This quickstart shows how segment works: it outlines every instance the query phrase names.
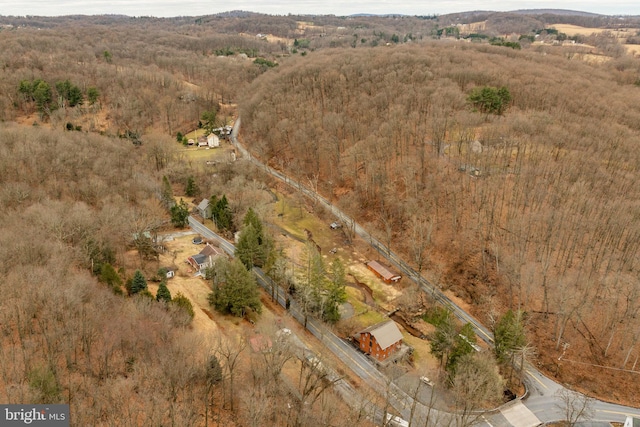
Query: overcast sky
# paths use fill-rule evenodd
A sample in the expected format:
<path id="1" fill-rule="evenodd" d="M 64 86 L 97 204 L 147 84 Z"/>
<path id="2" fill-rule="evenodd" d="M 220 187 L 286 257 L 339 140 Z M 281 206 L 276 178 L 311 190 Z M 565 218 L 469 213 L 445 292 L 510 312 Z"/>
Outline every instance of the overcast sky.
<path id="1" fill-rule="evenodd" d="M 56 16 L 78 14 L 88 15 L 103 14 L 119 14 L 133 16 L 149 16 L 162 17 L 207 15 L 233 10 L 243 10 L 276 15 L 297 14 L 322 14 L 345 15 L 360 13 L 387 14 L 391 13 L 413 15 L 443 14 L 457 12 L 479 10 L 506 11 L 521 9 L 537 9 L 548 8 L 576 10 L 611 15 L 640 15 L 640 0 L 618 0 L 604 1 L 582 0 L 559 0 L 555 1 L 539 0 L 506 1 L 486 0 L 473 1 L 469 0 L 315 0 L 239 0 L 235 1 L 205 0 L 0 0 L 0 15 L 19 15 Z"/>

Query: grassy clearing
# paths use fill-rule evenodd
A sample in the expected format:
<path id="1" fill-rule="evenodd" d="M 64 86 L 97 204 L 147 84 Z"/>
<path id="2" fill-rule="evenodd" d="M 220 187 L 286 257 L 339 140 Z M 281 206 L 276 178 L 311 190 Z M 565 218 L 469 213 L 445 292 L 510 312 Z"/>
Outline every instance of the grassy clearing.
<path id="1" fill-rule="evenodd" d="M 630 36 L 635 35 L 638 29 L 634 28 L 627 28 L 615 29 L 601 28 L 583 27 L 574 25 L 566 24 L 556 24 L 551 26 L 551 27 L 570 36 L 577 35 L 583 35 L 600 34 L 606 31 L 610 32 L 614 34 L 619 38 L 625 38 Z"/>
<path id="2" fill-rule="evenodd" d="M 277 225 L 294 235 L 306 240 L 306 234 L 305 229 L 312 232 L 314 240 L 319 243 L 324 241 L 325 236 L 320 233 L 324 224 L 321 221 L 306 210 L 304 201 L 299 202 L 289 199 L 281 193 L 277 193 L 278 199 L 275 208 L 278 218 L 276 221 Z"/>
<path id="3" fill-rule="evenodd" d="M 640 45 L 627 45 L 629 44 L 625 45 L 624 46 L 627 51 L 628 52 L 634 55 L 640 55 Z"/>
<path id="4" fill-rule="evenodd" d="M 362 299 L 362 295 L 360 291 L 356 289 L 351 287 L 346 288 L 347 297 L 347 301 L 353 306 L 354 312 L 354 318 L 360 320 L 360 315 L 369 311 L 373 310 L 371 306 L 366 305 Z"/>
<path id="5" fill-rule="evenodd" d="M 362 303 L 360 311 L 354 307 L 356 313 L 352 319 L 360 326 L 358 329 L 366 328 L 367 327 L 379 323 L 383 321 L 388 320 L 384 315 L 374 310 L 370 307 L 363 304 Z"/>
<path id="6" fill-rule="evenodd" d="M 197 137 L 198 138 L 202 136 L 206 136 L 206 131 L 203 129 L 194 129 L 196 130 L 190 132 L 183 136 L 186 137 L 188 139 L 192 139 L 195 141 L 197 141 Z"/>
<path id="7" fill-rule="evenodd" d="M 212 159 L 217 156 L 216 152 L 218 149 L 193 148 L 187 148 L 180 151 L 187 159 L 192 160 L 208 160 Z"/>
<path id="8" fill-rule="evenodd" d="M 179 149 L 178 153 L 183 159 L 185 163 L 189 163 L 193 166 L 203 169 L 205 168 L 210 169 L 215 166 L 207 165 L 207 162 L 215 162 L 222 163 L 231 161 L 231 156 L 230 152 L 234 148 L 230 145 L 225 144 L 213 149 L 202 147 L 190 147 Z"/>

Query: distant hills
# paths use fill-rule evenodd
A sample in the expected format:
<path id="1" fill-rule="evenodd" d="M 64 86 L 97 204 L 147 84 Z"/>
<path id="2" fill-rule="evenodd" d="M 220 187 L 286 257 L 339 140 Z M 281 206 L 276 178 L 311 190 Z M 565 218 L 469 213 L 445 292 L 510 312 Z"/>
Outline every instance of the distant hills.
<path id="1" fill-rule="evenodd" d="M 608 16 L 605 15 L 588 12 L 572 10 L 560 9 L 521 9 L 510 12 L 513 13 L 531 15 L 537 15 L 548 14 L 570 16 L 578 16 L 593 17 Z"/>

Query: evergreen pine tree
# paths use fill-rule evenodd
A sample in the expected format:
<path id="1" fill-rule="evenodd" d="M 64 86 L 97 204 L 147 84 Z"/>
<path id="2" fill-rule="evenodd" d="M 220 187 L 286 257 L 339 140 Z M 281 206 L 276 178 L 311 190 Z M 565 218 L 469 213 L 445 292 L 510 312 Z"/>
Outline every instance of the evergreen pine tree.
<path id="1" fill-rule="evenodd" d="M 206 378 L 207 384 L 211 386 L 220 382 L 223 378 L 223 373 L 222 368 L 218 359 L 215 355 L 211 355 L 207 363 L 206 374 Z"/>
<path id="2" fill-rule="evenodd" d="M 185 296 L 179 292 L 176 296 L 172 298 L 170 304 L 175 306 L 182 310 L 192 319 L 194 318 L 195 314 L 191 301 Z"/>
<path id="3" fill-rule="evenodd" d="M 333 323 L 337 322 L 340 319 L 339 306 L 347 300 L 347 296 L 345 288 L 346 284 L 345 270 L 341 261 L 337 258 L 330 264 L 330 280 L 327 287 L 324 308 L 323 317 L 325 321 Z"/>
<path id="4" fill-rule="evenodd" d="M 156 296 L 156 300 L 159 301 L 163 301 L 167 303 L 171 301 L 171 294 L 166 284 L 166 280 L 162 280 L 160 283 Z"/>
<path id="5" fill-rule="evenodd" d="M 215 195 L 210 198 L 210 206 L 212 206 L 212 217 L 215 224 L 219 231 L 234 231 L 233 214 L 230 208 L 225 194 L 219 200 Z"/>
<path id="6" fill-rule="evenodd" d="M 506 363 L 510 361 L 513 356 L 514 351 L 526 344 L 526 337 L 524 323 L 524 313 L 520 310 L 515 311 L 509 310 L 499 319 L 494 328 L 494 333 L 495 345 L 494 349 L 497 360 L 501 363 Z"/>
<path id="7" fill-rule="evenodd" d="M 145 278 L 143 274 L 140 270 L 136 270 L 132 279 L 131 284 L 130 294 L 135 295 L 142 291 L 147 289 L 147 283 Z"/>
<path id="8" fill-rule="evenodd" d="M 237 258 L 230 262 L 224 261 L 216 265 L 216 276 L 214 279 L 213 291 L 208 298 L 210 304 L 217 310 L 223 313 L 228 313 L 240 317 L 244 316 L 248 308 L 257 312 L 261 311 L 260 295 L 255 278 L 251 272 L 247 270 L 240 260 Z"/>
<path id="9" fill-rule="evenodd" d="M 172 206 L 170 210 L 171 214 L 171 221 L 174 226 L 180 228 L 185 227 L 188 223 L 189 213 L 188 208 L 185 202 L 181 199 L 179 204 Z"/>
<path id="10" fill-rule="evenodd" d="M 258 235 L 260 246 L 263 242 L 263 227 L 261 221 L 253 209 L 249 208 L 244 218 L 243 223 L 244 227 L 252 225 L 256 231 Z"/>
<path id="11" fill-rule="evenodd" d="M 199 189 L 197 185 L 193 176 L 189 176 L 185 187 L 185 195 L 189 197 L 193 197 L 197 195 L 199 191 Z"/>
<path id="12" fill-rule="evenodd" d="M 261 266 L 263 261 L 262 252 L 259 242 L 259 238 L 258 234 L 252 225 L 249 225 L 242 230 L 235 250 L 236 257 L 243 263 L 247 270 L 251 270 L 255 266 Z"/>

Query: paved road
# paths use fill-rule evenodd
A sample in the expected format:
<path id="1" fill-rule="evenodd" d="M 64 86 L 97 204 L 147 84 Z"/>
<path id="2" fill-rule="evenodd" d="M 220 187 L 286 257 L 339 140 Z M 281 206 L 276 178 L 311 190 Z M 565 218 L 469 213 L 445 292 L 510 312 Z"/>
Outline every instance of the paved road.
<path id="1" fill-rule="evenodd" d="M 268 173 L 309 197 L 319 202 L 346 226 L 351 227 L 352 231 L 366 241 L 408 278 L 417 283 L 423 291 L 430 295 L 443 306 L 449 308 L 462 322 L 472 324 L 478 336 L 490 345 L 493 345 L 493 336 L 487 328 L 457 305 L 436 286 L 425 279 L 403 260 L 358 224 L 354 220 L 332 204 L 325 198 L 278 171 L 264 164 L 250 154 L 237 140 L 241 121 L 239 117 L 232 130 L 231 141 L 243 156 Z M 528 387 L 528 396 L 523 402 L 526 408 L 542 422 L 549 422 L 562 419 L 561 403 L 555 394 L 564 387 L 545 376 L 533 366 L 529 364 L 526 370 L 525 382 Z M 611 404 L 600 401 L 594 401 L 595 416 L 594 421 L 601 420 L 623 422 L 627 415 L 640 416 L 640 409 Z M 526 427 L 532 422 L 529 416 L 519 417 L 508 414 L 508 424 L 517 427 Z M 494 420 L 499 426 L 505 418 L 502 414 L 497 414 L 487 418 L 486 425 L 493 425 L 490 420 Z M 520 418 L 522 418 L 522 424 L 518 424 Z"/>
<path id="2" fill-rule="evenodd" d="M 357 375 L 371 387 L 389 400 L 389 404 L 405 419 L 410 419 L 413 412 L 413 421 L 418 425 L 424 425 L 427 417 L 433 420 L 448 420 L 451 415 L 426 406 L 414 399 L 395 383 L 389 380 L 364 354 L 360 352 L 350 343 L 337 336 L 320 321 L 312 317 L 305 318 L 303 312 L 295 300 L 290 300 L 288 311 L 299 323 L 303 325 L 337 357 L 341 360 Z M 376 422 L 380 422 L 385 415 L 384 411 L 358 394 L 347 381 L 341 380 L 336 383 L 335 388 L 352 406 L 368 412 L 368 416 Z M 286 307 L 287 303 L 287 296 L 284 290 L 275 284 L 261 269 L 254 267 L 253 271 L 259 285 L 275 298 L 281 306 Z M 189 216 L 189 223 L 191 227 L 205 238 L 217 241 L 220 247 L 233 258 L 236 247 L 218 235 L 199 222 L 196 218 Z"/>

